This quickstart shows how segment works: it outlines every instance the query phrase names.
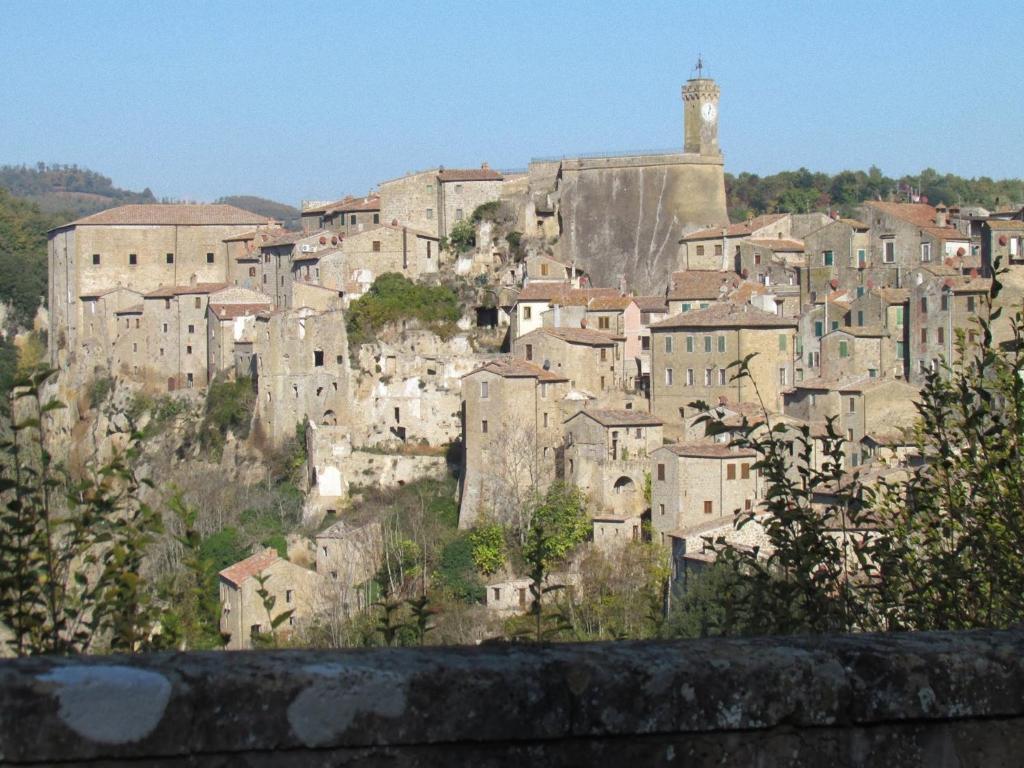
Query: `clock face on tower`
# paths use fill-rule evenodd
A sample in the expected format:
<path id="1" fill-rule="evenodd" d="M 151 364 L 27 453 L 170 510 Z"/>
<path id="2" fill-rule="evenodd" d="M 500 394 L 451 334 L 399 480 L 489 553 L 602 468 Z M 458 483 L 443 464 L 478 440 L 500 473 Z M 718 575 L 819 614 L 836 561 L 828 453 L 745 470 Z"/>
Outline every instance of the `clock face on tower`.
<path id="1" fill-rule="evenodd" d="M 714 104 L 708 102 L 703 105 L 701 109 L 701 115 L 706 122 L 714 122 L 716 115 L 716 109 Z"/>

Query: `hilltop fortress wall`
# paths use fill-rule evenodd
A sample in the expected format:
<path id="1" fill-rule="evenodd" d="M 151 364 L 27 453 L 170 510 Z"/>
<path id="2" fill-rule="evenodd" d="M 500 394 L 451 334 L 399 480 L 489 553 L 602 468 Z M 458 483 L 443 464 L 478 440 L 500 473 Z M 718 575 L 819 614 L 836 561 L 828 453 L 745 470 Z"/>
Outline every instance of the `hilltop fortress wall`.
<path id="1" fill-rule="evenodd" d="M 685 233 L 700 228 L 728 225 L 722 155 L 673 154 L 563 160 L 558 183 L 561 253 L 564 260 L 575 263 L 588 273 L 595 285 L 617 286 L 623 278 L 629 290 L 647 295 L 663 290 L 672 272 L 678 269 L 679 238 Z"/>

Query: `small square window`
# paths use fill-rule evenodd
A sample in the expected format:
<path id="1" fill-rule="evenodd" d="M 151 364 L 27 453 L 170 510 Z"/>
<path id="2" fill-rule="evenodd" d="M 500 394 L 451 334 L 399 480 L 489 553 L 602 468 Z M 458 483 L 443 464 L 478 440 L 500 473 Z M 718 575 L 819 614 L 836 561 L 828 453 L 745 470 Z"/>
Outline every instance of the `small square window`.
<path id="1" fill-rule="evenodd" d="M 133 266 L 137 265 L 137 254 L 131 253 L 128 258 L 129 265 Z"/>
<path id="2" fill-rule="evenodd" d="M 169 264 L 173 264 L 174 262 L 174 254 L 172 253 L 167 253 L 165 259 L 166 257 L 166 263 Z"/>
<path id="3" fill-rule="evenodd" d="M 207 252 L 206 256 L 206 260 L 208 264 L 210 264 L 214 263 L 214 253 L 210 252 Z"/>
<path id="4" fill-rule="evenodd" d="M 660 463 L 657 466 L 657 481 L 665 481 L 665 465 Z"/>
<path id="5" fill-rule="evenodd" d="M 482 420 L 481 425 L 481 430 L 483 434 L 487 434 L 488 432 L 488 420 L 484 419 L 486 420 Z"/>
<path id="6" fill-rule="evenodd" d="M 100 254 L 92 254 L 92 264 L 95 265 L 100 265 L 101 259 Z"/>
<path id="7" fill-rule="evenodd" d="M 380 252 L 381 250 L 381 241 L 380 241 L 374 240 L 376 241 L 372 241 L 372 251 L 375 252 Z"/>
<path id="8" fill-rule="evenodd" d="M 480 384 L 480 399 L 488 399 L 489 395 L 489 382 L 483 380 Z"/>

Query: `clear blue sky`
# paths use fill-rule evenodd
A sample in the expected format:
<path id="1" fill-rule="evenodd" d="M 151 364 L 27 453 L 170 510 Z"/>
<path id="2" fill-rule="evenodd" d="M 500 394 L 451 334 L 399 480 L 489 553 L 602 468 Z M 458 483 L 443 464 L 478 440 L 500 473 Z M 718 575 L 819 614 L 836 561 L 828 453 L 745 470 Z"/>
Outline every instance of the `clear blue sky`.
<path id="1" fill-rule="evenodd" d="M 349 2 L 0 2 L 0 163 L 74 162 L 111 176 L 117 185 L 203 201 L 229 194 L 256 194 L 288 202 L 366 192 L 378 181 L 434 165 L 523 168 L 532 156 L 681 146 L 682 133 L 679 89 L 701 51 L 722 89 L 720 137 L 728 171 L 766 173 L 802 166 L 832 172 L 874 164 L 894 176 L 928 167 L 964 175 L 1024 176 L 1023 5 L 1020 0 L 964 2 L 646 2 L 353 3 Z"/>

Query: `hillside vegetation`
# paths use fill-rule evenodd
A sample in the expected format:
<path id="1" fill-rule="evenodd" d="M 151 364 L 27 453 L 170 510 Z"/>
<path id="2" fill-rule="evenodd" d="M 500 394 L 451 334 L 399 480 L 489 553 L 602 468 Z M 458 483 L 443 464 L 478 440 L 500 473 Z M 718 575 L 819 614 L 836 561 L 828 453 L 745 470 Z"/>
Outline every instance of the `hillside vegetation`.
<path id="1" fill-rule="evenodd" d="M 149 188 L 136 192 L 115 187 L 111 179 L 96 172 L 73 165 L 38 163 L 34 166 L 16 165 L 0 166 L 0 185 L 15 196 L 32 201 L 45 213 L 61 213 L 66 221 L 119 205 L 134 203 L 153 203 L 157 201 Z"/>
<path id="2" fill-rule="evenodd" d="M 247 211 L 272 218 L 280 222 L 288 228 L 297 228 L 300 222 L 300 213 L 298 209 L 292 206 L 261 197 L 248 195 L 223 196 L 214 202 L 232 205 Z"/>
<path id="3" fill-rule="evenodd" d="M 811 171 L 803 168 L 762 177 L 752 173 L 726 174 L 727 203 L 731 221 L 741 221 L 752 215 L 776 212 L 806 213 L 837 208 L 845 215 L 852 215 L 857 205 L 865 200 L 886 199 L 892 194 L 903 200 L 911 193 L 923 195 L 933 204 L 979 205 L 994 211 L 1012 204 L 1024 205 L 1024 179 L 994 180 L 988 177 L 966 178 L 951 174 L 941 174 L 929 168 L 916 175 L 906 175 L 896 179 L 886 176 L 873 165 L 868 171 L 843 171 L 834 175 Z"/>

